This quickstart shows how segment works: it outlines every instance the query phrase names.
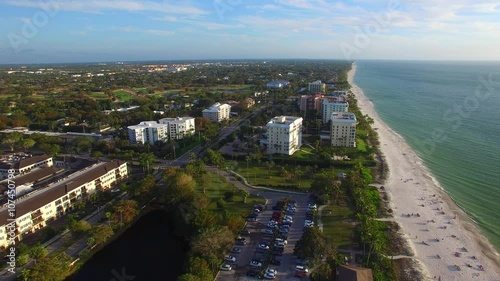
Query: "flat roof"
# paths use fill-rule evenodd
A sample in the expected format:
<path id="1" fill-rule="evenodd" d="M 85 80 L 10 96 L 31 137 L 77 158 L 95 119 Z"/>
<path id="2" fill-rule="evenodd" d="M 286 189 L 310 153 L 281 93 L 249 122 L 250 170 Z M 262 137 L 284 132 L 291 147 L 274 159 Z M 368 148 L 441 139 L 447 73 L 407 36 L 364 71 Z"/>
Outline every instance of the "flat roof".
<path id="1" fill-rule="evenodd" d="M 118 160 L 116 161 L 106 162 L 102 162 L 90 167 L 83 171 L 77 172 L 61 182 L 58 182 L 53 186 L 32 192 L 16 200 L 16 219 L 32 211 L 36 210 L 61 197 L 70 192 L 76 188 L 100 177 L 112 170 L 117 168 L 127 162 Z M 4 207 L 0 212 L 0 225 L 3 225 L 7 224 L 9 217 L 8 209 Z"/>

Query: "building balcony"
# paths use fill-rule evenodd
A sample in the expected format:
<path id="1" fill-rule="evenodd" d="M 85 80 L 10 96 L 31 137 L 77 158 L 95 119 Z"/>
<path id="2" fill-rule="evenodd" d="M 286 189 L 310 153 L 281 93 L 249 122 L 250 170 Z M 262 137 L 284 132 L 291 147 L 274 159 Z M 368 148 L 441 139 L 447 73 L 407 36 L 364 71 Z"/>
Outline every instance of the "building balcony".
<path id="1" fill-rule="evenodd" d="M 41 216 L 39 217 L 35 218 L 37 219 L 32 220 L 33 224 L 33 226 L 37 225 L 45 221 L 43 217 Z"/>
<path id="2" fill-rule="evenodd" d="M 31 213 L 31 219 L 34 219 L 42 216 L 42 214 L 41 210 L 37 210 L 36 212 Z"/>

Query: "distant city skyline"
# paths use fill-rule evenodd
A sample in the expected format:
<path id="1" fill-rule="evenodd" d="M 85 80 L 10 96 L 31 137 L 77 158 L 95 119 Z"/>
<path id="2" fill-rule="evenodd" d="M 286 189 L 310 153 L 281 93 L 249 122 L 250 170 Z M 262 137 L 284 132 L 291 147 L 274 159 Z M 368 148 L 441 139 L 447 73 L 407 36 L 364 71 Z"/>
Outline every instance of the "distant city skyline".
<path id="1" fill-rule="evenodd" d="M 59 63 L 113 61 L 136 61 L 226 59 L 268 59 L 277 58 L 334 59 L 449 60 L 500 60 L 500 3 L 496 1 L 443 0 L 438 3 L 430 0 L 397 0 L 378 1 L 358 0 L 342 1 L 316 0 L 256 0 L 252 1 L 236 0 L 217 0 L 213 1 L 191 0 L 148 1 L 130 0 L 90 0 L 86 1 L 66 0 L 43 1 L 29 0 L 0 0 L 0 64 L 29 63 Z"/>

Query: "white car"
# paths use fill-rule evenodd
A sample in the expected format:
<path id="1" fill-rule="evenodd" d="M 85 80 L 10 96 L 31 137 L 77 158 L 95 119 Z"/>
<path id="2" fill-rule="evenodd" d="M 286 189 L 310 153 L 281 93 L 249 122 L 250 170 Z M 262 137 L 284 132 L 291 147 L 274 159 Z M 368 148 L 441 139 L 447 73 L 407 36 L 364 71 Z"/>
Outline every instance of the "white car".
<path id="1" fill-rule="evenodd" d="M 230 262 L 236 262 L 236 258 L 233 256 L 228 256 L 223 260 Z"/>
<path id="2" fill-rule="evenodd" d="M 262 267 L 262 263 L 257 261 L 251 261 L 250 264 L 250 266 L 257 267 Z"/>
<path id="3" fill-rule="evenodd" d="M 273 269 L 270 268 L 266 269 L 265 273 L 267 273 L 275 275 L 278 273 L 276 269 Z"/>
<path id="4" fill-rule="evenodd" d="M 270 274 L 266 273 L 264 275 L 264 279 L 270 280 L 274 280 L 275 279 L 275 275 Z"/>
<path id="5" fill-rule="evenodd" d="M 268 248 L 270 247 L 264 244 L 259 244 L 257 248 L 266 250 L 270 249 Z"/>
<path id="6" fill-rule="evenodd" d="M 308 273 L 308 269 L 306 267 L 299 265 L 298 264 L 295 268 L 295 271 L 300 272 Z"/>
<path id="7" fill-rule="evenodd" d="M 282 242 L 276 242 L 274 246 L 277 248 L 284 248 L 285 246 L 286 245 Z"/>
<path id="8" fill-rule="evenodd" d="M 286 245 L 287 245 L 287 240 L 281 238 L 277 238 L 276 237 L 275 242 L 281 242 Z"/>
<path id="9" fill-rule="evenodd" d="M 222 271 L 228 271 L 232 270 L 232 269 L 231 265 L 227 264 L 225 264 L 221 266 L 220 269 Z"/>

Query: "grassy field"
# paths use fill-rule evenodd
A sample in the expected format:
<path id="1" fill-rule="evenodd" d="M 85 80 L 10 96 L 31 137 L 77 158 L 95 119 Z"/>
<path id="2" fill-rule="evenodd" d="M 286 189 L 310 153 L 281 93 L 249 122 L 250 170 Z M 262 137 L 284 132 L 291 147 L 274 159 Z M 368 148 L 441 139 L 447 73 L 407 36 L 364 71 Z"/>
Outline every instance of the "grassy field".
<path id="1" fill-rule="evenodd" d="M 116 97 L 122 102 L 126 102 L 131 100 L 132 98 L 132 94 L 130 92 L 122 90 L 118 90 L 113 92 Z"/>
<path id="2" fill-rule="evenodd" d="M 354 211 L 347 206 L 342 206 L 335 204 L 330 204 L 322 210 L 322 214 L 321 219 L 323 223 L 323 231 L 328 237 L 332 238 L 336 247 L 343 248 L 349 248 L 353 240 L 354 230 L 355 226 L 353 222 L 354 222 Z"/>
<path id="3" fill-rule="evenodd" d="M 366 144 L 363 139 L 359 138 L 356 139 L 357 145 L 357 147 L 359 151 L 366 152 Z"/>
<path id="4" fill-rule="evenodd" d="M 246 203 L 243 203 L 243 197 L 237 194 L 239 190 L 234 185 L 230 183 L 223 177 L 216 174 L 210 173 L 210 183 L 209 183 L 205 193 L 211 202 L 208 209 L 217 209 L 217 205 L 216 203 L 219 198 L 224 198 L 224 193 L 228 191 L 235 192 L 236 194 L 233 198 L 232 202 L 227 202 L 224 209 L 234 214 L 240 214 L 246 216 L 252 209 L 255 204 L 265 204 L 265 200 L 263 197 L 251 196 L 247 197 Z M 200 189 L 199 192 L 203 192 Z"/>
<path id="5" fill-rule="evenodd" d="M 292 158 L 303 159 L 316 159 L 317 157 L 313 148 L 306 146 L 304 146 L 302 147 L 292 155 Z"/>
<path id="6" fill-rule="evenodd" d="M 212 87 L 209 88 L 212 90 L 233 90 L 238 91 L 251 90 L 255 87 L 254 85 L 236 84 L 231 84 L 229 85 L 219 85 Z"/>
<path id="7" fill-rule="evenodd" d="M 247 167 L 247 163 L 242 161 L 240 162 L 233 161 L 228 163 L 228 166 L 233 169 L 236 165 L 237 162 L 238 171 L 237 172 L 244 177 L 247 178 L 248 182 L 253 185 L 273 187 L 278 187 L 297 186 L 299 190 L 305 191 L 309 189 L 312 181 L 311 179 L 296 178 L 294 179 L 287 179 L 282 176 L 282 172 L 281 167 L 274 167 L 270 169 L 263 164 L 259 165 L 255 163 L 249 163 L 248 168 Z M 294 171 L 288 171 L 291 173 Z"/>
<path id="8" fill-rule="evenodd" d="M 96 99 L 104 99 L 108 98 L 108 96 L 102 92 L 93 92 L 89 95 L 93 98 Z"/>

